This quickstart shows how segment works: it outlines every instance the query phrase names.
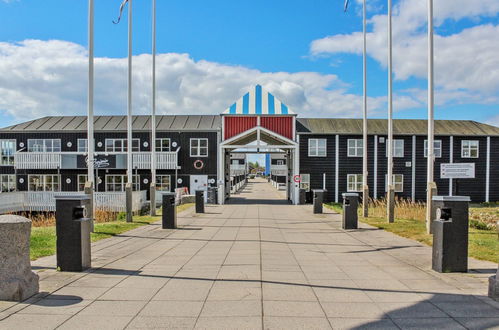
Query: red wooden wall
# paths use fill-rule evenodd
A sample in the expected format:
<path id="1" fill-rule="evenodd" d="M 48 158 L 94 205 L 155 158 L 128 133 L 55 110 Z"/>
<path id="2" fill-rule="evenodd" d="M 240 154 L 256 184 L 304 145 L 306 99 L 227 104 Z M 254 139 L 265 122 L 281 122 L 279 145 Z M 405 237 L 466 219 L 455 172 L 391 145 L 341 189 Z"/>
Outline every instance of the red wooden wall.
<path id="1" fill-rule="evenodd" d="M 293 124 L 294 116 L 260 116 L 260 125 L 265 128 L 289 139 L 294 140 L 293 131 Z M 224 116 L 224 140 L 225 140 L 244 132 L 256 126 L 257 126 L 257 116 Z"/>

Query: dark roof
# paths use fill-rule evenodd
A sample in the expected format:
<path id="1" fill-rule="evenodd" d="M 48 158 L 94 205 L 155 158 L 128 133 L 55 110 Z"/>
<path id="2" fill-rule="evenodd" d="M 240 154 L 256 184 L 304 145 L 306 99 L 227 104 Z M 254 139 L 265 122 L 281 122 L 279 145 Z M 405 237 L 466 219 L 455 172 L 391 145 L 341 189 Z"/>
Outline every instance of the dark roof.
<path id="1" fill-rule="evenodd" d="M 86 131 L 87 127 L 86 116 L 53 116 L 37 119 L 0 129 L 0 132 L 16 132 L 49 131 L 53 132 L 68 131 Z M 157 131 L 195 131 L 199 130 L 212 131 L 221 129 L 221 116 L 217 115 L 157 115 Z M 358 135 L 362 134 L 362 119 L 297 118 L 297 133 L 322 134 L 351 134 Z M 459 120 L 435 120 L 435 135 L 471 136 L 499 136 L 499 127 L 473 121 Z M 394 124 L 394 135 L 427 135 L 427 120 L 395 119 Z M 95 116 L 94 121 L 94 131 L 126 131 L 126 116 Z M 370 135 L 376 134 L 381 135 L 387 135 L 387 119 L 368 119 L 368 131 Z M 151 131 L 150 116 L 140 115 L 133 117 L 133 131 Z"/>
<path id="2" fill-rule="evenodd" d="M 46 117 L 30 121 L 0 129 L 3 132 L 11 132 L 50 131 L 86 131 L 87 127 L 87 116 L 56 116 L 54 117 Z M 221 126 L 221 120 L 219 115 L 158 115 L 156 121 L 157 130 L 168 131 L 177 131 L 218 130 Z M 127 125 L 126 116 L 94 116 L 94 131 L 126 131 Z M 151 116 L 140 115 L 138 116 L 133 116 L 132 130 L 136 131 L 151 131 Z"/>
<path id="3" fill-rule="evenodd" d="M 297 118 L 297 131 L 300 133 L 323 134 L 362 134 L 362 119 L 337 119 L 315 118 Z M 499 136 L 499 127 L 473 121 L 459 120 L 435 120 L 435 135 L 471 136 L 475 135 L 486 136 Z M 427 135 L 427 120 L 397 119 L 393 121 L 393 131 L 395 135 Z M 386 135 L 388 132 L 388 124 L 386 119 L 368 119 L 368 133 L 371 135 Z"/>

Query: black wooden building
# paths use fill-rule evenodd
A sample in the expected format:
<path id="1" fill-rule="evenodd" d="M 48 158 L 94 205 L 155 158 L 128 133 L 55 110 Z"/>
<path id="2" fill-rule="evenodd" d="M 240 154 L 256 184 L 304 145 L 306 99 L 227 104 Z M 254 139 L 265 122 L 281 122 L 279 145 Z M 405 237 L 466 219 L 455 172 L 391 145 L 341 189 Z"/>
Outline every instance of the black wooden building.
<path id="1" fill-rule="evenodd" d="M 66 116 L 41 118 L 0 129 L 0 191 L 81 191 L 86 177 L 86 116 Z M 474 121 L 446 121 L 435 122 L 435 181 L 440 195 L 469 195 L 473 202 L 499 201 L 499 128 Z M 326 119 L 296 118 L 295 140 L 299 146 L 299 173 L 301 177 L 301 186 L 306 189 L 326 189 L 328 201 L 339 201 L 343 192 L 362 191 L 362 121 L 355 119 Z M 219 147 L 222 140 L 222 121 L 219 115 L 186 115 L 182 116 L 157 116 L 157 188 L 170 191 L 177 187 L 188 187 L 192 191 L 201 186 L 217 186 L 223 180 L 218 173 L 221 160 Z M 394 120 L 394 182 L 397 196 L 417 200 L 424 200 L 426 196 L 426 120 Z M 97 191 L 123 191 L 126 178 L 126 116 L 97 116 L 94 124 L 97 173 L 99 180 Z M 387 166 L 386 148 L 387 144 L 387 120 L 371 119 L 368 125 L 368 182 L 372 198 L 384 197 Z M 147 190 L 151 182 L 150 158 L 151 146 L 151 125 L 149 116 L 133 116 L 133 141 L 134 186 L 135 190 Z M 474 177 L 465 179 L 441 179 L 441 164 L 474 164 Z"/>

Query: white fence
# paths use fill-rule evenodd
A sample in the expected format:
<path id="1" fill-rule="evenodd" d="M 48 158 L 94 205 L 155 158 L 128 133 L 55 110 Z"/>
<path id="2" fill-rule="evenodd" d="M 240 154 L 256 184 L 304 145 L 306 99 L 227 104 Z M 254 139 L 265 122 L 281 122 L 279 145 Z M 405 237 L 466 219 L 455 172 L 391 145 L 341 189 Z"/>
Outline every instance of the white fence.
<path id="1" fill-rule="evenodd" d="M 84 153 L 66 152 L 48 153 L 50 152 L 17 152 L 14 156 L 14 164 L 17 169 L 55 169 L 62 168 L 62 155 L 84 155 Z M 156 165 L 157 169 L 176 169 L 178 165 L 177 158 L 178 152 L 156 152 Z M 132 152 L 133 167 L 139 169 L 151 169 L 151 152 Z M 126 158 L 126 153 L 110 153 L 105 154 L 114 155 L 118 155 L 123 154 Z"/>
<path id="2" fill-rule="evenodd" d="M 19 169 L 54 169 L 61 168 L 62 162 L 62 158 L 61 153 L 37 152 L 19 152 L 14 154 L 14 162 L 15 166 Z"/>
<path id="3" fill-rule="evenodd" d="M 64 196 L 81 195 L 81 192 L 11 192 L 9 193 L 0 193 L 0 214 L 14 212 L 31 212 L 35 211 L 42 212 L 55 212 L 55 196 Z M 95 209 L 115 212 L 126 212 L 126 199 L 125 192 L 97 192 L 94 194 L 95 200 Z M 132 193 L 132 208 L 133 212 L 139 212 L 147 200 L 146 195 L 146 191 L 138 191 Z"/>

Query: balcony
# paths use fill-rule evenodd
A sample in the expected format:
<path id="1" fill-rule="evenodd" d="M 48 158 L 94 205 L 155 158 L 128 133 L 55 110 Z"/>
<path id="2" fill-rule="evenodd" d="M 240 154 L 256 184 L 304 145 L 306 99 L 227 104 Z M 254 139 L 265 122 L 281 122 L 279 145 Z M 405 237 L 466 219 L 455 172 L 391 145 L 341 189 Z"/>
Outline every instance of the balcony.
<path id="1" fill-rule="evenodd" d="M 14 155 L 14 166 L 18 169 L 77 169 L 86 167 L 86 154 L 74 152 L 19 152 Z M 96 153 L 96 161 L 102 163 L 103 159 L 107 165 L 106 168 L 117 169 L 126 169 L 127 159 L 127 153 Z M 178 168 L 178 152 L 156 152 L 156 168 L 163 170 L 174 169 Z M 151 152 L 132 152 L 133 168 L 142 169 L 151 169 Z"/>
<path id="2" fill-rule="evenodd" d="M 57 169 L 62 167 L 62 153 L 40 152 L 19 152 L 14 154 L 14 166 L 19 169 Z"/>

